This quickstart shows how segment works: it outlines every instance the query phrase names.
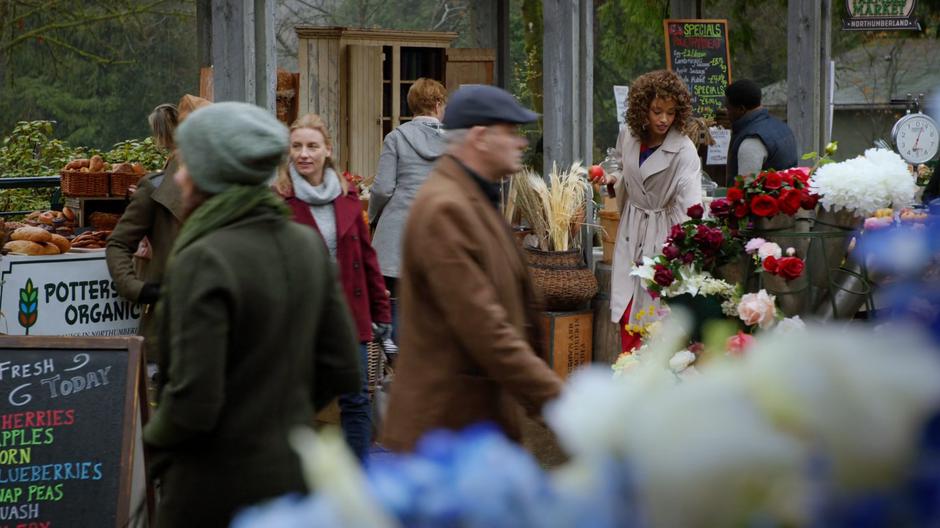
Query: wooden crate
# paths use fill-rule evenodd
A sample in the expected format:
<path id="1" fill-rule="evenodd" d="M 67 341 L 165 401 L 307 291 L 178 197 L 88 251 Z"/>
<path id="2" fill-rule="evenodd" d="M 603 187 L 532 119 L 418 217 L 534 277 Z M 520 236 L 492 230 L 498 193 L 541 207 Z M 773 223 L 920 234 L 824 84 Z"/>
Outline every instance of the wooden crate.
<path id="1" fill-rule="evenodd" d="M 545 356 L 549 364 L 556 373 L 565 378 L 577 368 L 591 362 L 592 352 L 593 324 L 593 312 L 589 310 L 568 312 L 543 312 L 541 321 L 545 338 Z"/>
<path id="2" fill-rule="evenodd" d="M 592 301 L 592 305 L 594 313 L 593 330 L 593 361 L 606 364 L 614 364 L 622 349 L 619 325 L 610 321 L 610 299 L 612 268 L 611 264 L 598 262 L 595 267 L 595 276 L 598 282 L 599 291 Z"/>

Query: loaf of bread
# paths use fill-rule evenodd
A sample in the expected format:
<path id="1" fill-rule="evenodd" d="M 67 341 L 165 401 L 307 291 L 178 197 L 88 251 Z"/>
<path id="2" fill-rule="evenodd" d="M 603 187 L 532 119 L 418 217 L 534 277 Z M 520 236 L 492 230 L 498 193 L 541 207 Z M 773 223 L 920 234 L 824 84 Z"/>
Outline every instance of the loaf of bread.
<path id="1" fill-rule="evenodd" d="M 64 170 L 79 170 L 84 167 L 88 167 L 91 161 L 87 159 L 76 159 L 69 162 L 64 168 Z"/>
<path id="2" fill-rule="evenodd" d="M 51 243 L 58 248 L 59 253 L 67 253 L 71 249 L 71 245 L 68 239 L 63 236 L 59 234 L 53 233 L 51 236 Z"/>
<path id="3" fill-rule="evenodd" d="M 112 172 L 116 174 L 134 174 L 135 172 L 133 165 L 129 163 L 118 163 L 112 166 Z"/>
<path id="4" fill-rule="evenodd" d="M 52 238 L 51 233 L 42 228 L 31 226 L 27 226 L 16 229 L 11 235 L 11 239 L 15 241 L 50 242 Z"/>
<path id="5" fill-rule="evenodd" d="M 98 155 L 95 155 L 90 158 L 88 167 L 90 172 L 101 172 L 104 168 L 104 161 L 102 157 Z"/>
<path id="6" fill-rule="evenodd" d="M 26 240 L 14 240 L 4 244 L 4 249 L 9 252 L 20 253 L 28 255 L 55 255 L 60 253 L 59 247 L 52 243 L 39 243 Z"/>

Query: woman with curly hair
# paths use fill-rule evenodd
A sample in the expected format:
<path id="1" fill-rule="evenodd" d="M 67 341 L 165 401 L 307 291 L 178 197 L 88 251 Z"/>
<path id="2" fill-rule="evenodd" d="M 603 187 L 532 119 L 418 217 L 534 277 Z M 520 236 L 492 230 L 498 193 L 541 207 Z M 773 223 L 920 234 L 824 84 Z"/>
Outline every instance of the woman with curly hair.
<path id="1" fill-rule="evenodd" d="M 686 209 L 701 201 L 700 161 L 694 143 L 682 132 L 691 114 L 691 97 L 683 81 L 673 72 L 660 70 L 647 73 L 637 78 L 630 88 L 626 119 L 628 126 L 621 131 L 617 144 L 623 167 L 622 176 L 604 175 L 599 182 L 613 185 L 621 214 L 621 219 L 614 251 L 610 305 L 612 321 L 620 324 L 623 352 L 633 350 L 642 344 L 639 336 L 626 330 L 625 325 L 631 322 L 631 317 L 656 302 L 643 287 L 639 278 L 630 276 L 633 265 L 645 256 L 652 257 L 660 252 L 672 226 L 687 220 Z"/>

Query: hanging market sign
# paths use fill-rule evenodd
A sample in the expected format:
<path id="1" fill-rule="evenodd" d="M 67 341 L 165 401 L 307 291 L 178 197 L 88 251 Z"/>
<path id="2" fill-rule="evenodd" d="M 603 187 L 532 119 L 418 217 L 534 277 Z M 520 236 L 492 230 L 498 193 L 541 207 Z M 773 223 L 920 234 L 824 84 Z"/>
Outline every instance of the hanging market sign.
<path id="1" fill-rule="evenodd" d="M 845 0 L 847 17 L 843 18 L 843 30 L 853 30 L 857 31 L 874 30 L 920 30 L 921 26 L 918 21 L 913 15 L 916 6 L 917 0 Z"/>
<path id="2" fill-rule="evenodd" d="M 135 335 L 142 312 L 142 307 L 119 296 L 106 264 L 104 251 L 94 253 L 85 253 L 48 256 L 4 256 L 0 261 L 0 333 L 11 335 L 45 335 L 112 336 Z"/>
<path id="3" fill-rule="evenodd" d="M 667 68 L 677 74 L 687 85 L 691 94 L 693 115 L 712 120 L 717 110 L 723 106 L 725 89 L 731 81 L 731 69 L 728 42 L 728 27 L 727 20 L 683 20 L 665 19 L 664 24 L 666 60 Z"/>

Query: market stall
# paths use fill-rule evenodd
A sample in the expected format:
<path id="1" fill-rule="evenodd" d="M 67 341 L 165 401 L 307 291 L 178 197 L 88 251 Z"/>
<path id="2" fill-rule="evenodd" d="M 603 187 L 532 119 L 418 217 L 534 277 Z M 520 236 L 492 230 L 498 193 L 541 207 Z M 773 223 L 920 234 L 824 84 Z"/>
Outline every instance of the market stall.
<path id="1" fill-rule="evenodd" d="M 105 261 L 105 246 L 107 238 L 123 212 L 129 191 L 146 172 L 138 163 L 107 163 L 99 155 L 86 159 L 73 159 L 62 169 L 61 184 L 65 205 L 61 210 L 34 211 L 19 221 L 6 222 L 3 227 L 3 254 L 0 258 L 0 333 L 11 335 L 48 335 L 115 336 L 136 334 L 143 308 L 119 296 Z"/>

